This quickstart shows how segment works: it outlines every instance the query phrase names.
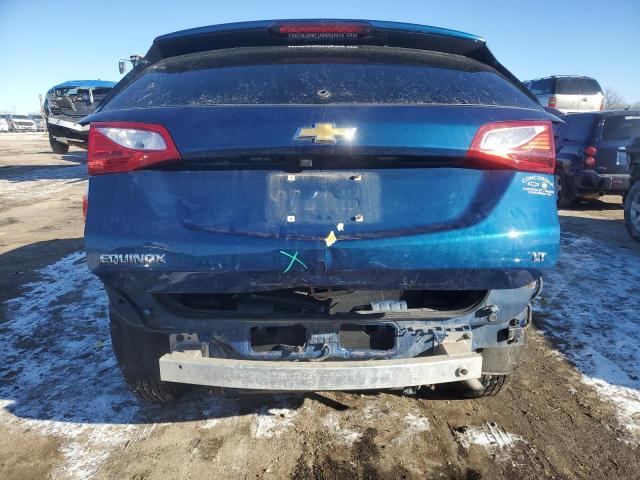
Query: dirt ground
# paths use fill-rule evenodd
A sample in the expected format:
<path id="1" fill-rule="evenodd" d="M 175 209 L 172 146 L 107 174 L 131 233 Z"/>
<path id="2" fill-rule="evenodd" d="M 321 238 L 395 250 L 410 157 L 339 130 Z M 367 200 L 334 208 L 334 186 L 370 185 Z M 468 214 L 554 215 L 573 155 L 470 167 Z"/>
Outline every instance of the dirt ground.
<path id="1" fill-rule="evenodd" d="M 0 479 L 82 478 L 147 480 L 196 479 L 379 479 L 542 479 L 640 479 L 640 294 L 640 244 L 632 241 L 623 227 L 620 197 L 608 197 L 559 212 L 563 233 L 561 262 L 548 281 L 527 338 L 523 362 L 507 388 L 498 397 L 476 400 L 458 400 L 451 389 L 443 386 L 414 398 L 382 392 L 293 395 L 241 395 L 198 389 L 173 406 L 149 406 L 138 403 L 125 389 L 111 354 L 104 294 L 82 261 L 82 196 L 86 188 L 85 154 L 77 149 L 64 156 L 52 154 L 43 134 L 0 134 L 0 349 L 5 357 L 0 369 Z"/>

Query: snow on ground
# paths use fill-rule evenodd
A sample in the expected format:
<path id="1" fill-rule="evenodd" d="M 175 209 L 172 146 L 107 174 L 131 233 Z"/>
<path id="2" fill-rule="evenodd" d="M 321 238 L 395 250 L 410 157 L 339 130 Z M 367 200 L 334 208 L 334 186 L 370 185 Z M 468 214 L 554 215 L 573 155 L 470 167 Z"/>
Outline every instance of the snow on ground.
<path id="1" fill-rule="evenodd" d="M 204 392 L 194 394 L 175 407 L 140 405 L 129 392 L 117 367 L 110 343 L 106 296 L 99 281 L 87 268 L 83 253 L 79 252 L 70 255 L 40 270 L 41 280 L 25 285 L 24 295 L 4 303 L 7 321 L 0 325 L 0 349 L 4 356 L 0 369 L 0 422 L 7 426 L 44 435 L 53 435 L 61 439 L 63 463 L 52 478 L 87 479 L 94 475 L 114 450 L 147 437 L 156 425 L 196 420 L 201 428 L 209 428 L 218 423 L 238 420 L 237 400 L 221 397 L 213 399 Z M 292 421 L 283 404 L 282 410 L 264 411 L 254 417 L 254 430 L 264 436 L 278 436 Z"/>
<path id="2" fill-rule="evenodd" d="M 396 445 L 404 444 L 410 442 L 416 434 L 417 435 L 430 429 L 430 424 L 428 418 L 412 413 L 407 413 L 403 419 L 405 427 L 404 431 L 398 436 L 391 441 L 391 444 Z"/>
<path id="3" fill-rule="evenodd" d="M 368 402 L 364 407 L 353 411 L 331 412 L 323 417 L 321 421 L 330 434 L 338 439 L 343 443 L 350 446 L 360 440 L 367 426 L 376 426 L 378 418 L 382 415 L 393 418 L 399 427 L 400 433 L 389 442 L 393 445 L 400 445 L 410 443 L 417 437 L 430 429 L 429 419 L 417 413 L 407 412 L 404 416 L 388 403 L 383 404 L 378 400 Z"/>
<path id="4" fill-rule="evenodd" d="M 507 432 L 495 423 L 488 422 L 480 427 L 463 427 L 455 432 L 456 438 L 462 447 L 468 448 L 472 445 L 477 445 L 483 448 L 489 452 L 495 454 L 500 458 L 508 458 L 504 453 L 510 450 L 518 443 L 522 444 L 526 443 L 523 438 L 515 434 Z"/>
<path id="5" fill-rule="evenodd" d="M 95 472 L 109 450 L 145 432 L 133 423 L 138 409 L 119 376 L 108 337 L 106 297 L 99 282 L 91 276 L 86 266 L 83 253 L 75 253 L 43 269 L 41 281 L 25 285 L 26 291 L 22 297 L 6 302 L 7 320 L 0 328 L 0 348 L 5 358 L 0 374 L 1 421 L 30 429 L 45 434 L 63 437 L 67 442 L 62 449 L 65 460 L 66 475 L 77 478 L 87 478 Z"/>
<path id="6" fill-rule="evenodd" d="M 254 428 L 253 433 L 254 437 L 259 439 L 264 438 L 272 438 L 280 435 L 286 431 L 292 426 L 299 411 L 292 409 L 291 408 L 262 408 L 255 416 Z"/>
<path id="7" fill-rule="evenodd" d="M 340 414 L 333 412 L 324 417 L 322 420 L 323 424 L 332 435 L 340 439 L 344 443 L 350 446 L 362 437 L 362 433 L 342 426 L 340 420 Z"/>
<path id="8" fill-rule="evenodd" d="M 56 193 L 66 188 L 69 184 L 87 178 L 86 164 L 79 165 L 54 167 L 31 167 L 28 172 L 13 173 L 11 169 L 7 169 L 6 173 L 1 171 L 0 184 L 0 208 L 23 202 L 32 202 L 36 199 L 43 198 L 54 198 Z"/>
<path id="9" fill-rule="evenodd" d="M 536 319 L 539 327 L 559 345 L 562 352 L 582 374 L 584 382 L 593 386 L 603 399 L 616 407 L 618 419 L 630 434 L 628 440 L 640 444 L 640 257 L 632 251 L 623 249 L 585 237 L 562 233 L 559 267 L 545 276 L 545 282 Z"/>

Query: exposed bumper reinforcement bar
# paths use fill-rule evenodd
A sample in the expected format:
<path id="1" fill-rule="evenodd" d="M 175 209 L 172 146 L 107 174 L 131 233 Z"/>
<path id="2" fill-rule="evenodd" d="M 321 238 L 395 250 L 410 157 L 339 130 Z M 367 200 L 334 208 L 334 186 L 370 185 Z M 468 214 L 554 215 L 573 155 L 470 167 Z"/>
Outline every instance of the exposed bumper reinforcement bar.
<path id="1" fill-rule="evenodd" d="M 165 381 L 230 388 L 258 390 L 299 391 L 363 390 L 372 389 L 399 388 L 410 386 L 430 385 L 477 378 L 481 377 L 482 355 L 475 353 L 449 354 L 406 359 L 308 362 L 224 359 L 203 357 L 199 350 L 186 350 L 164 355 L 159 361 L 161 379 Z"/>

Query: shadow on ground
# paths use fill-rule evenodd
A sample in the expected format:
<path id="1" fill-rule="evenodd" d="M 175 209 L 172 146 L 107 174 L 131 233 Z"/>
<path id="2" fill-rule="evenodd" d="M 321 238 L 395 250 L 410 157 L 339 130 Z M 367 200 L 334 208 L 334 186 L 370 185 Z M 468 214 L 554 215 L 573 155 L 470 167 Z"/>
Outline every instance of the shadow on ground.
<path id="1" fill-rule="evenodd" d="M 69 164 L 31 165 L 27 165 L 3 166 L 0 170 L 0 180 L 5 180 L 11 182 L 18 182 L 48 180 L 83 179 L 87 177 L 86 166 L 86 161 L 87 157 L 86 152 L 72 152 L 61 156 L 62 159 L 70 162 Z"/>

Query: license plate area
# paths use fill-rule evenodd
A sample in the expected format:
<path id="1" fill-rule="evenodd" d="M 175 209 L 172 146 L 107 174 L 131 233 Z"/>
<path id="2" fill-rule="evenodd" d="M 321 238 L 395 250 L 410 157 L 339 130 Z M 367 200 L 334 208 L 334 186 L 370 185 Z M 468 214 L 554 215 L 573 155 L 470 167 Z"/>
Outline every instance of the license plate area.
<path id="1" fill-rule="evenodd" d="M 352 172 L 319 171 L 293 174 L 281 173 L 270 173 L 267 178 L 266 218 L 269 224 L 316 224 L 320 225 L 346 223 L 375 223 L 380 221 L 380 179 L 377 173 L 368 172 L 364 173 Z"/>

